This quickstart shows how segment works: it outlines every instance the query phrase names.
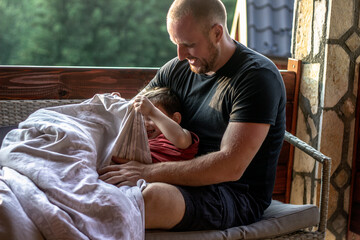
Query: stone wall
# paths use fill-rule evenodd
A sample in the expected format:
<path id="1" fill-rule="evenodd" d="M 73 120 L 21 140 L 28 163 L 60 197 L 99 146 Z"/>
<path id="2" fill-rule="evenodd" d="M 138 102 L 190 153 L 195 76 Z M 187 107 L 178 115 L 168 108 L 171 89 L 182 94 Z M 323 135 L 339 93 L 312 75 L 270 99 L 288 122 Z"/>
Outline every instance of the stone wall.
<path id="1" fill-rule="evenodd" d="M 360 0 L 295 0 L 292 45 L 292 57 L 303 61 L 302 77 L 300 90 L 299 109 L 297 128 L 297 136 L 332 158 L 332 163 L 329 210 L 327 235 L 326 239 L 346 239 L 350 194 L 352 162 L 354 143 L 355 112 L 359 74 L 360 52 Z M 318 166 L 310 159 L 299 152 L 295 152 L 293 181 L 292 183 L 291 202 L 300 204 L 305 203 L 317 203 L 319 191 L 318 186 L 319 173 Z M 360 239 L 354 235 L 353 239 Z"/>

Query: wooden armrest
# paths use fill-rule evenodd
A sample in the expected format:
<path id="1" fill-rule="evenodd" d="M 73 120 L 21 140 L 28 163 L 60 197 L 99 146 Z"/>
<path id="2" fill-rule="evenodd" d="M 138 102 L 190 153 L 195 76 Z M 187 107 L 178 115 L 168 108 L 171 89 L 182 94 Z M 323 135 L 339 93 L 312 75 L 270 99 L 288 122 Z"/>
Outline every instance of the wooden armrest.
<path id="1" fill-rule="evenodd" d="M 307 154 L 313 158 L 317 161 L 322 164 L 321 188 L 320 205 L 320 220 L 318 232 L 325 232 L 326 228 L 328 208 L 329 193 L 330 181 L 331 159 L 330 157 L 326 156 L 316 149 L 312 147 L 306 143 L 290 133 L 286 131 L 285 134 L 285 140 L 294 146 Z"/>

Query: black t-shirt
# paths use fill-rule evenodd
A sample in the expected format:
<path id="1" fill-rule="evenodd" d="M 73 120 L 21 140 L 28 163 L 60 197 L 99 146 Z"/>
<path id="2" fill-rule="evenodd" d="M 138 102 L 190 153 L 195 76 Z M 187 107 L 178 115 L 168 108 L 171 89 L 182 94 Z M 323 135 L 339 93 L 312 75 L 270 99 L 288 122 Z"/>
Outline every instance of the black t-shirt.
<path id="1" fill-rule="evenodd" d="M 222 137 L 229 122 L 242 122 L 267 123 L 271 125 L 269 132 L 263 144 L 243 175 L 237 182 L 243 185 L 247 185 L 251 194 L 266 205 L 270 204 L 275 178 L 277 161 L 282 145 L 285 128 L 285 114 L 286 94 L 282 78 L 276 66 L 268 59 L 262 55 L 236 42 L 237 46 L 235 52 L 228 62 L 213 75 L 197 74 L 191 71 L 187 60 L 180 61 L 175 57 L 160 69 L 155 77 L 147 87 L 169 87 L 177 94 L 181 101 L 183 107 L 182 116 L 182 126 L 198 135 L 200 139 L 199 150 L 199 155 L 219 150 Z"/>

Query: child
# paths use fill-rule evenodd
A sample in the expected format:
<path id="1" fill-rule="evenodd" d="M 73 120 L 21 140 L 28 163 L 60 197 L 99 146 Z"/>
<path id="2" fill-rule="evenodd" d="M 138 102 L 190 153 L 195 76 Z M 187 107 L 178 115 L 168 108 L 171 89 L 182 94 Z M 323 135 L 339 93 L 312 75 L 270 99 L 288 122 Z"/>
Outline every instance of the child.
<path id="1" fill-rule="evenodd" d="M 196 154 L 198 149 L 199 139 L 197 135 L 183 128 L 179 125 L 181 121 L 181 106 L 178 98 L 169 88 L 157 88 L 149 90 L 142 94 L 135 97 L 134 102 L 135 110 L 143 114 L 149 142 L 150 150 L 153 162 L 175 161 L 192 159 Z"/>

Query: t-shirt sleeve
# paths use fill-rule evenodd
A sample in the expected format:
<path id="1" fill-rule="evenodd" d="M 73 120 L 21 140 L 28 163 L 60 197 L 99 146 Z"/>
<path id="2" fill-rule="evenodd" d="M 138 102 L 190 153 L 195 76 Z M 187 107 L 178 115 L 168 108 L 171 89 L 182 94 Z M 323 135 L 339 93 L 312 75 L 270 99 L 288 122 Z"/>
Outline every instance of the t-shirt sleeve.
<path id="1" fill-rule="evenodd" d="M 245 122 L 266 123 L 274 125 L 276 120 L 278 110 L 283 94 L 284 89 L 282 83 L 281 75 L 265 69 L 258 69 L 258 70 L 250 72 L 245 77 L 238 81 L 236 86 L 232 104 L 232 110 L 230 114 L 230 122 Z"/>
<path id="2" fill-rule="evenodd" d="M 148 89 L 158 87 L 170 87 L 171 82 L 168 80 L 172 78 L 171 77 L 172 72 L 178 62 L 177 58 L 174 58 L 168 62 L 158 70 L 158 71 L 154 77 L 145 88 L 146 89 Z"/>

